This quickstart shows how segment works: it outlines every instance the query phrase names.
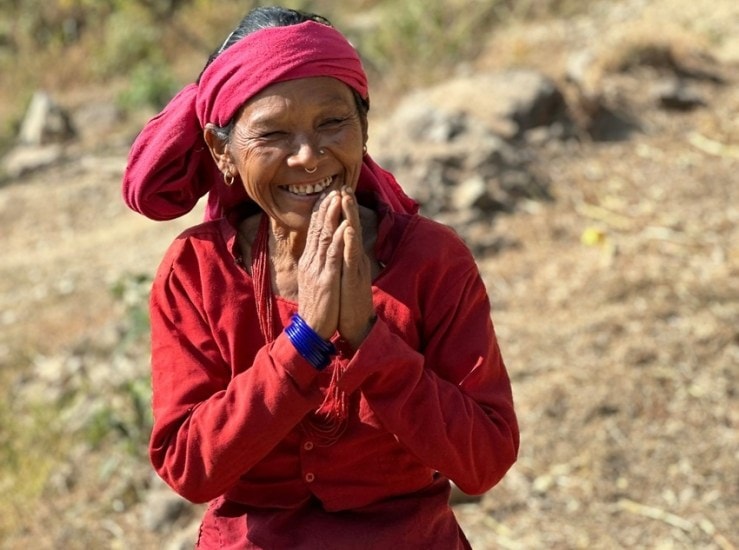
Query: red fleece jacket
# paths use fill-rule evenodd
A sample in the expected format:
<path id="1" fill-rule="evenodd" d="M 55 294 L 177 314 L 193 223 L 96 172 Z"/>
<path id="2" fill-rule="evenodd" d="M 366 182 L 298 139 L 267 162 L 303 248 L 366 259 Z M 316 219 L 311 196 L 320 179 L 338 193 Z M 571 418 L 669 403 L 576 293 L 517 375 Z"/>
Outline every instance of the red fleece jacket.
<path id="1" fill-rule="evenodd" d="M 496 484 L 515 461 L 520 441 L 509 379 L 495 337 L 486 291 L 471 253 L 452 230 L 420 216 L 381 211 L 375 254 L 383 269 L 372 285 L 377 322 L 357 352 L 340 354 L 321 374 L 298 354 L 284 333 L 266 345 L 259 329 L 251 278 L 239 263 L 234 226 L 225 219 L 205 223 L 183 233 L 168 250 L 155 278 L 151 299 L 154 427 L 149 452 L 156 471 L 182 496 L 196 502 L 214 501 L 203 524 L 200 547 L 269 548 L 385 548 L 406 540 L 406 548 L 465 548 L 467 544 L 447 503 L 449 478 L 467 493 L 482 493 Z M 333 369 L 340 369 L 339 387 L 350 397 L 347 428 L 335 444 L 325 445 L 301 428 L 301 420 L 322 403 Z M 279 320 L 286 327 L 298 304 L 277 297 Z"/>

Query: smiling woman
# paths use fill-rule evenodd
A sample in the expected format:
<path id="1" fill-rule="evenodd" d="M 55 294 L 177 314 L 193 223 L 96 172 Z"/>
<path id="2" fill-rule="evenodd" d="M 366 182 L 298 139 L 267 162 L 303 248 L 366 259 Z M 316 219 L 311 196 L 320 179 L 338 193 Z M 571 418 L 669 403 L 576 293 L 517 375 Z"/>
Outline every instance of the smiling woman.
<path id="1" fill-rule="evenodd" d="M 173 218 L 188 211 L 206 191 L 210 193 L 206 222 L 181 234 L 167 252 L 152 286 L 151 305 L 154 424 L 149 453 L 157 473 L 184 497 L 197 502 L 211 501 L 200 530 L 199 548 L 343 549 L 348 548 L 470 548 L 448 504 L 451 479 L 465 492 L 482 493 L 497 483 L 516 459 L 519 437 L 509 379 L 496 341 L 487 294 L 471 253 L 451 229 L 417 215 L 418 205 L 403 193 L 393 176 L 374 163 L 366 151 L 368 94 L 366 76 L 354 47 L 321 17 L 279 8 L 263 8 L 250 13 L 211 58 L 198 82 L 186 86 L 141 132 L 132 147 L 124 180 L 124 197 L 131 207 L 155 219 Z"/>

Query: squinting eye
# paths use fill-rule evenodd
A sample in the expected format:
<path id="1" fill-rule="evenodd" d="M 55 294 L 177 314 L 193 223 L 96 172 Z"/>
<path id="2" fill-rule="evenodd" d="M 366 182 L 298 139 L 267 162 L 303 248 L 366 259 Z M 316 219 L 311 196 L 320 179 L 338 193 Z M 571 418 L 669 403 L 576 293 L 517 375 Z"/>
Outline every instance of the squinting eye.
<path id="1" fill-rule="evenodd" d="M 259 137 L 262 139 L 272 140 L 285 138 L 286 134 L 287 133 L 280 131 L 271 131 L 273 132 L 268 132 L 262 133 Z"/>
<path id="2" fill-rule="evenodd" d="M 338 125 L 342 123 L 347 119 L 344 118 L 332 118 L 324 121 L 324 122 L 320 125 L 325 127 L 327 126 L 329 127 Z"/>

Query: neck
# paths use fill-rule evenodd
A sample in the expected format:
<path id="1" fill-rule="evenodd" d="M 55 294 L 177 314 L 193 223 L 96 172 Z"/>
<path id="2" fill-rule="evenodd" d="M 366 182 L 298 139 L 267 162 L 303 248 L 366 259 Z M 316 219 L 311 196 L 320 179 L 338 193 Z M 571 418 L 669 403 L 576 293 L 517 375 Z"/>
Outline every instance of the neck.
<path id="1" fill-rule="evenodd" d="M 270 223 L 269 254 L 275 264 L 285 262 L 291 262 L 296 266 L 304 250 L 307 238 L 307 232 L 300 230 L 293 230 L 277 224 L 271 219 Z"/>
<path id="2" fill-rule="evenodd" d="M 306 244 L 306 232 L 302 231 L 289 230 L 283 226 L 278 226 L 271 219 L 269 222 L 268 249 L 263 252 L 267 255 L 267 262 L 265 267 L 268 271 L 269 286 L 274 294 L 294 301 L 298 301 L 298 263 Z"/>

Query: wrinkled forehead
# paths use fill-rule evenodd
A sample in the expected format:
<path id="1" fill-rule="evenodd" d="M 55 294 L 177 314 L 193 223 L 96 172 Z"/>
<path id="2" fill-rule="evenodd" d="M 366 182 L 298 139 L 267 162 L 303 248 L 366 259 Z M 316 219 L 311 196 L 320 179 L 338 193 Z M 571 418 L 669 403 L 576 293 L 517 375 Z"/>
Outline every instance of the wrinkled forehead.
<path id="1" fill-rule="evenodd" d="M 314 107 L 337 108 L 348 106 L 354 106 L 356 102 L 351 88 L 339 80 L 329 77 L 311 77 L 284 81 L 269 85 L 244 102 L 243 109 L 259 105 L 263 109 L 291 109 L 300 110 L 309 105 Z"/>

